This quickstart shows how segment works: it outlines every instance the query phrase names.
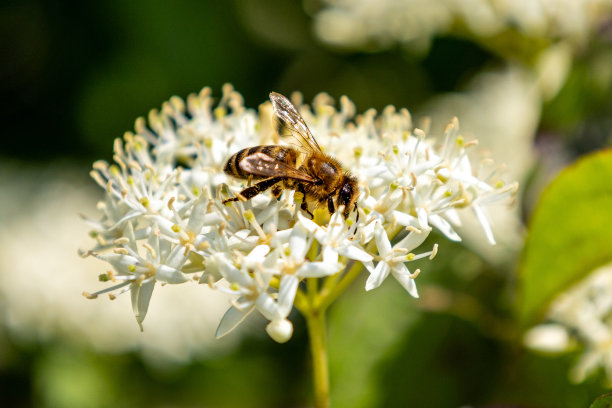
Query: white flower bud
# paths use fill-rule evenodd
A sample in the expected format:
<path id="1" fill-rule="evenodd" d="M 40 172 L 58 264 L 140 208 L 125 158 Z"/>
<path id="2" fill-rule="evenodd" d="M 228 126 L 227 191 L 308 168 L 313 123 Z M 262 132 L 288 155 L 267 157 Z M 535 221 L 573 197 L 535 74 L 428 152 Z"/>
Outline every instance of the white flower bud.
<path id="1" fill-rule="evenodd" d="M 525 334 L 523 340 L 525 345 L 529 348 L 543 352 L 552 353 L 556 353 L 566 351 L 569 345 L 569 336 L 566 328 L 559 324 L 543 324 L 529 329 Z"/>
<path id="2" fill-rule="evenodd" d="M 270 321 L 270 323 L 266 326 L 266 331 L 273 340 L 279 343 L 284 343 L 288 341 L 291 337 L 293 333 L 293 324 L 288 320 L 286 319 Z"/>

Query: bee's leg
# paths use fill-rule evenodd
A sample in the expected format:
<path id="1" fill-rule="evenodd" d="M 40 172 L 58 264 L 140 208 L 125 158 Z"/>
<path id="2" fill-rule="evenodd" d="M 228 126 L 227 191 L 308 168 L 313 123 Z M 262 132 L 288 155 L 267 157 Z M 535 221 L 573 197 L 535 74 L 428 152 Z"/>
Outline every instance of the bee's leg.
<path id="1" fill-rule="evenodd" d="M 223 201 L 223 204 L 230 202 L 242 200 L 244 197 L 244 201 L 248 200 L 264 191 L 280 182 L 284 178 L 280 177 L 273 177 L 261 181 L 250 187 L 248 187 L 239 192 L 237 197 L 230 198 Z"/>
<path id="2" fill-rule="evenodd" d="M 358 223 L 359 219 L 359 210 L 358 212 L 357 202 L 355 201 L 353 209 L 356 213 L 355 222 L 353 225 L 353 231 L 352 235 L 353 237 L 356 236 Z M 346 219 L 348 218 L 349 214 L 347 210 L 346 209 L 344 214 Z M 350 231 L 350 226 L 349 229 Z"/>
<path id="3" fill-rule="evenodd" d="M 314 217 L 313 213 L 310 212 L 308 208 L 307 202 L 304 200 L 302 203 L 300 208 L 305 212 L 312 218 L 310 219 L 314 219 Z"/>
<path id="4" fill-rule="evenodd" d="M 335 209 L 333 201 L 332 195 L 329 195 L 327 201 L 328 210 L 330 214 L 333 214 L 335 211 Z"/>
<path id="5" fill-rule="evenodd" d="M 309 211 L 306 197 L 306 193 L 304 188 L 302 184 L 298 184 L 298 192 L 302 193 L 303 197 L 302 202 L 300 208 L 305 212 L 312 218 L 310 219 L 314 219 L 314 214 Z"/>
<path id="6" fill-rule="evenodd" d="M 274 197 L 278 200 L 280 200 L 280 196 L 283 190 L 281 186 L 277 185 L 275 185 L 272 190 L 272 193 Z"/>

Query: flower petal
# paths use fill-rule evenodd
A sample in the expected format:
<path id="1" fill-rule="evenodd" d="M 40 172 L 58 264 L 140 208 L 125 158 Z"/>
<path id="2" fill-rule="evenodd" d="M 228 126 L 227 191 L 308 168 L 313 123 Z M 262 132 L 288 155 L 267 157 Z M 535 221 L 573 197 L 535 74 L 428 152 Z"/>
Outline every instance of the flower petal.
<path id="1" fill-rule="evenodd" d="M 368 291 L 373 289 L 379 287 L 389 274 L 390 268 L 387 263 L 383 262 L 379 262 L 374 270 L 367 279 L 365 288 L 367 292 Z"/>
<path id="2" fill-rule="evenodd" d="M 398 211 L 393 211 L 392 215 L 393 219 L 397 222 L 397 224 L 404 226 L 408 226 L 419 227 L 419 220 L 415 217 L 411 215 L 404 212 Z"/>
<path id="3" fill-rule="evenodd" d="M 254 309 L 254 305 L 244 310 L 239 310 L 233 307 L 231 307 L 226 311 L 219 324 L 216 330 L 215 335 L 216 338 L 220 338 L 226 335 L 237 327 Z"/>
<path id="4" fill-rule="evenodd" d="M 438 215 L 431 215 L 429 218 L 429 222 L 449 239 L 453 241 L 460 242 L 461 238 L 454 230 L 450 224 L 445 219 Z"/>
<path id="5" fill-rule="evenodd" d="M 429 227 L 428 219 L 429 219 L 427 211 L 424 208 L 418 207 L 416 209 L 419 226 L 421 229 L 425 229 Z"/>
<path id="6" fill-rule="evenodd" d="M 289 239 L 289 246 L 291 250 L 290 257 L 295 260 L 303 260 L 309 248 L 308 232 L 303 229 L 299 228 L 293 228 L 292 232 Z"/>
<path id="7" fill-rule="evenodd" d="M 290 312 L 293 307 L 293 304 L 299 283 L 299 279 L 294 275 L 284 275 L 281 279 L 279 288 L 278 307 L 278 311 L 280 315 L 286 317 Z"/>
<path id="8" fill-rule="evenodd" d="M 298 213 L 298 223 L 311 234 L 315 232 L 316 231 L 321 229 L 321 227 L 311 220 L 308 219 L 299 212 Z"/>
<path id="9" fill-rule="evenodd" d="M 386 232 L 381 223 L 377 223 L 374 236 L 379 254 L 384 257 L 392 251 L 392 247 Z"/>
<path id="10" fill-rule="evenodd" d="M 339 254 L 347 258 L 363 262 L 368 262 L 373 260 L 373 256 L 356 246 L 350 243 L 340 249 Z"/>
<path id="11" fill-rule="evenodd" d="M 149 304 L 155 284 L 155 280 L 153 279 L 139 283 L 131 283 L 131 298 L 132 308 L 137 321 L 142 332 L 143 329 L 142 322 L 143 322 L 148 310 Z"/>
<path id="12" fill-rule="evenodd" d="M 189 279 L 184 273 L 177 269 L 166 265 L 160 265 L 156 270 L 155 279 L 161 282 L 172 284 L 176 284 L 183 283 L 189 280 Z"/>
<path id="13" fill-rule="evenodd" d="M 471 206 L 473 211 L 481 225 L 488 241 L 491 245 L 495 245 L 496 243 L 490 224 L 486 215 L 483 209 L 475 203 Z"/>
<path id="14" fill-rule="evenodd" d="M 327 263 L 334 264 L 338 262 L 338 257 L 339 255 L 337 249 L 331 246 L 324 246 L 322 250 L 322 256 L 323 262 Z"/>
<path id="15" fill-rule="evenodd" d="M 200 195 L 195 205 L 193 205 L 186 228 L 197 235 L 201 232 L 203 225 L 204 227 L 205 217 L 207 213 L 206 208 L 209 202 L 207 195 L 201 192 L 200 191 Z"/>
<path id="16" fill-rule="evenodd" d="M 401 265 L 391 270 L 393 275 L 396 279 L 406 290 L 410 295 L 416 298 L 419 297 L 416 285 L 414 278 L 410 278 L 410 272 L 404 264 L 399 264 Z"/>
<path id="17" fill-rule="evenodd" d="M 420 230 L 420 232 L 415 231 L 411 231 L 408 235 L 395 244 L 394 248 L 400 248 L 404 249 L 408 251 L 412 251 L 423 243 L 427 238 L 432 230 L 430 227 L 426 229 Z"/>
<path id="18" fill-rule="evenodd" d="M 260 294 L 255 303 L 258 311 L 267 319 L 271 321 L 276 319 L 285 317 L 279 312 L 279 308 L 277 303 L 269 294 L 264 292 Z"/>
<path id="19" fill-rule="evenodd" d="M 297 271 L 297 275 L 303 278 L 318 278 L 332 275 L 337 273 L 343 269 L 343 265 L 338 262 L 333 263 L 331 262 L 307 262 Z"/>
<path id="20" fill-rule="evenodd" d="M 267 245 L 259 245 L 254 248 L 250 252 L 243 260 L 244 265 L 248 267 L 253 267 L 258 264 L 263 264 L 266 256 L 270 251 L 270 247 Z"/>

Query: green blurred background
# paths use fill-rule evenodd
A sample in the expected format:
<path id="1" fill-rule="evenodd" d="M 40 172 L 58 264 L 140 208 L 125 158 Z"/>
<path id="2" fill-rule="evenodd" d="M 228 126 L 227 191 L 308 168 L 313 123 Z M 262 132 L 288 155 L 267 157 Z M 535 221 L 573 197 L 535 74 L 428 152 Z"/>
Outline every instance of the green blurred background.
<path id="1" fill-rule="evenodd" d="M 441 407 L 476 406 L 583 407 L 607 389 L 599 373 L 578 386 L 568 382 L 567 373 L 576 356 L 570 353 L 552 358 L 522 349 L 514 321 L 516 271 L 522 240 L 521 223 L 527 220 L 542 188 L 563 165 L 588 152 L 610 145 L 612 130 L 612 20 L 608 1 L 600 1 L 601 10 L 586 13 L 585 28 L 576 34 L 550 17 L 535 29 L 513 13 L 497 10 L 496 27 L 480 28 L 479 23 L 458 12 L 434 26 L 418 16 L 435 2 L 400 1 L 423 24 L 412 37 L 373 34 L 358 42 L 344 44 L 329 28 L 346 29 L 347 18 L 333 21 L 329 2 L 283 0 L 78 2 L 46 0 L 8 1 L 0 5 L 2 118 L 0 164 L 0 404 L 4 407 L 303 407 L 311 400 L 308 347 L 302 317 L 291 315 L 297 329 L 291 342 L 279 346 L 264 334 L 262 321 L 255 320 L 228 339 L 214 340 L 214 328 L 226 304 L 224 298 L 189 304 L 177 290 L 148 315 L 161 316 L 140 334 L 127 303 L 84 300 L 80 291 L 95 288 L 103 265 L 77 258 L 77 249 L 90 246 L 86 227 L 76 214 L 95 215 L 95 201 L 103 196 L 87 175 L 92 161 L 111 158 L 113 140 L 132 128 L 135 119 L 174 95 L 183 96 L 209 85 L 217 97 L 228 81 L 244 96 L 246 107 L 257 108 L 272 90 L 287 94 L 298 89 L 309 102 L 318 92 L 350 96 L 359 111 L 391 104 L 409 109 L 416 119 L 431 115 L 435 133 L 457 114 L 467 135 L 478 138 L 497 160 L 507 163 L 511 178 L 521 181 L 521 194 L 510 224 L 513 232 L 503 233 L 496 251 L 483 250 L 480 241 L 467 239 L 467 248 L 436 237 L 443 255 L 425 265 L 418 282 L 422 299 L 412 299 L 393 281 L 366 295 L 360 281 L 332 308 L 330 320 L 330 358 L 334 407 Z M 376 14 L 390 2 L 362 2 L 368 16 L 394 24 L 392 12 Z M 373 26 L 369 20 L 349 20 L 351 30 L 363 31 Z M 465 2 L 464 10 L 477 16 L 478 9 Z M 210 294 L 196 287 L 192 299 Z"/>

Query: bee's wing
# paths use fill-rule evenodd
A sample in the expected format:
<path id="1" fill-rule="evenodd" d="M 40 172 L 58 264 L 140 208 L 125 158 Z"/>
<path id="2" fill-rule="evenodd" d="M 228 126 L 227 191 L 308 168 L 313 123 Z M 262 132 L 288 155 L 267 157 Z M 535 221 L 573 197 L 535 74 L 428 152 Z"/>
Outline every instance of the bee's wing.
<path id="1" fill-rule="evenodd" d="M 310 131 L 305 122 L 295 107 L 287 98 L 280 94 L 275 92 L 270 92 L 270 98 L 277 118 L 291 131 L 299 136 L 300 144 L 309 151 L 313 151 L 322 152 L 321 149 Z"/>
<path id="2" fill-rule="evenodd" d="M 239 163 L 239 167 L 246 172 L 255 175 L 267 177 L 283 177 L 313 183 L 317 181 L 309 175 L 283 162 L 277 160 L 261 152 L 257 152 L 243 158 Z"/>

